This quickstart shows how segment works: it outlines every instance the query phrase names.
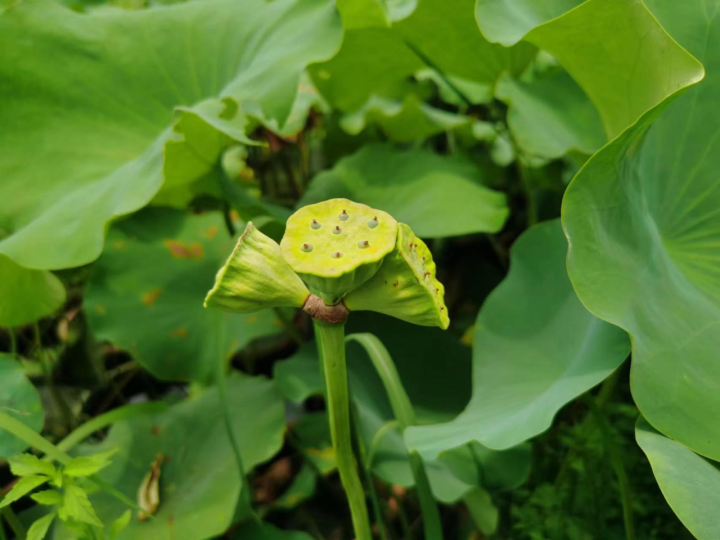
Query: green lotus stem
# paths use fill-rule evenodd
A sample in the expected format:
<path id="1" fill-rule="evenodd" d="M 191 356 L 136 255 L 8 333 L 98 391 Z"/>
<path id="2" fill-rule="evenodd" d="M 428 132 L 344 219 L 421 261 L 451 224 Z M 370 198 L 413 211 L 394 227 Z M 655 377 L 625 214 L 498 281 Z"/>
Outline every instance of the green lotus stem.
<path id="1" fill-rule="evenodd" d="M 416 424 L 416 419 L 414 409 L 401 381 L 398 371 L 388 351 L 379 339 L 372 334 L 366 333 L 348 335 L 347 341 L 355 341 L 363 347 L 374 366 L 384 386 L 401 432 L 406 428 Z M 443 538 L 442 525 L 438 508 L 431 489 L 422 457 L 415 451 L 408 453 L 408 458 L 416 487 L 424 520 L 425 538 L 429 540 L 439 540 Z M 370 455 L 375 452 L 371 447 Z"/>
<path id="2" fill-rule="evenodd" d="M 611 462 L 616 474 L 620 489 L 623 513 L 624 526 L 627 540 L 634 540 L 635 537 L 632 507 L 632 494 L 628 477 L 621 454 L 619 449 L 613 440 L 607 420 L 602 410 L 598 405 L 593 397 L 588 394 L 586 401 L 597 424 L 600 432 L 603 443 L 610 457 Z"/>
<path id="3" fill-rule="evenodd" d="M 355 533 L 357 540 L 372 540 L 371 532 L 364 491 L 358 473 L 352 448 L 345 348 L 344 323 L 329 323 L 315 319 L 314 324 L 319 355 L 325 377 L 327 406 L 331 433 L 337 467 L 348 499 Z"/>

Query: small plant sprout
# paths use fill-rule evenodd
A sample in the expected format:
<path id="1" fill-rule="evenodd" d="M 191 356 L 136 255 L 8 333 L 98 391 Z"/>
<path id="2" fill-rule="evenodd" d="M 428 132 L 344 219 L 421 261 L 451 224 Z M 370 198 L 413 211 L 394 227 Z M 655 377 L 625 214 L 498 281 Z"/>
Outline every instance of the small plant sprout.
<path id="1" fill-rule="evenodd" d="M 358 310 L 371 310 L 390 315 L 415 324 L 448 328 L 449 320 L 443 299 L 444 289 L 435 276 L 436 268 L 429 250 L 407 225 L 398 223 L 387 213 L 344 199 L 333 199 L 302 208 L 290 217 L 280 246 L 249 224 L 224 268 L 218 273 L 215 286 L 208 295 L 204 305 L 245 313 L 269 307 L 291 306 L 300 307 L 313 318 L 320 360 L 325 374 L 327 407 L 337 466 L 347 495 L 357 540 L 372 540 L 364 492 L 357 470 L 352 448 L 345 351 L 344 324 L 349 313 Z"/>

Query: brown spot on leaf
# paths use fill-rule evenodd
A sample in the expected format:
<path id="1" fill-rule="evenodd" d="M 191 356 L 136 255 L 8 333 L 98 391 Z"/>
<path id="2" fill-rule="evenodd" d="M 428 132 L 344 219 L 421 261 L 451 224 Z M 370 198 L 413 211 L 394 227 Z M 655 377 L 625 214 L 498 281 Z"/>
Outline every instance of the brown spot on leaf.
<path id="1" fill-rule="evenodd" d="M 181 328 L 174 330 L 170 332 L 170 335 L 176 337 L 185 337 L 187 336 L 187 332 L 186 328 L 182 327 Z"/>
<path id="2" fill-rule="evenodd" d="M 143 294 L 142 297 L 142 301 L 144 305 L 149 307 L 154 304 L 154 303 L 160 295 L 161 291 L 158 287 L 152 290 Z"/>
<path id="3" fill-rule="evenodd" d="M 160 429 L 158 426 L 154 425 L 151 428 L 151 433 L 153 436 L 157 436 L 159 434 L 160 430 Z"/>
<path id="4" fill-rule="evenodd" d="M 102 305 L 99 304 L 95 306 L 96 312 L 100 315 L 105 315 L 106 313 L 106 308 Z"/>
<path id="5" fill-rule="evenodd" d="M 203 232 L 203 237 L 204 236 L 209 239 L 213 239 L 218 233 L 219 231 L 218 227 L 214 226 L 212 226 Z"/>
<path id="6" fill-rule="evenodd" d="M 163 242 L 170 251 L 172 256 L 176 258 L 189 259 L 200 259 L 203 255 L 203 249 L 201 245 L 197 243 L 188 246 L 179 241 L 167 239 Z"/>

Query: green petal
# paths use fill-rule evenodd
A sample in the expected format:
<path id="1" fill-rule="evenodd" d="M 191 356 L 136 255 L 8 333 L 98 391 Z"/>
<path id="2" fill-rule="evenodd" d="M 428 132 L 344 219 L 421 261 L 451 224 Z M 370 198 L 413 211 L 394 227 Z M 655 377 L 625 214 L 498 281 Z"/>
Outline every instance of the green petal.
<path id="1" fill-rule="evenodd" d="M 260 231 L 250 221 L 227 262 L 218 273 L 214 286 L 205 299 L 205 307 L 215 307 L 239 313 L 252 313 L 266 308 L 290 306 L 295 307 L 302 307 L 310 293 L 301 280 L 293 271 L 283 258 L 278 244 Z"/>
<path id="2" fill-rule="evenodd" d="M 438 326 L 446 330 L 449 324 L 448 312 L 444 302 L 444 287 L 436 278 L 436 267 L 429 249 L 423 241 L 417 238 L 408 224 L 399 223 L 396 249 L 386 257 L 380 269 L 371 280 L 349 293 L 343 302 L 350 311 L 370 310 L 382 313 L 416 324 L 426 326 Z"/>

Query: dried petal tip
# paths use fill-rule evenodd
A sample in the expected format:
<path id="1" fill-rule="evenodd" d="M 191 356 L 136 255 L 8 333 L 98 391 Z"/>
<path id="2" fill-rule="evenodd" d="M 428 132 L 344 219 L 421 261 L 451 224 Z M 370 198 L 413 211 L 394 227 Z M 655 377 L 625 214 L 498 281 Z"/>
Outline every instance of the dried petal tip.
<path id="1" fill-rule="evenodd" d="M 350 217 L 348 213 L 343 209 L 340 215 L 338 216 L 341 221 L 347 221 L 349 218 Z"/>
<path id="2" fill-rule="evenodd" d="M 340 226 L 336 226 L 333 230 L 333 233 L 336 234 L 340 234 L 342 232 L 342 228 Z"/>
<path id="3" fill-rule="evenodd" d="M 311 228 L 315 230 L 319 229 L 321 228 L 321 224 L 315 219 L 313 219 L 311 223 Z"/>
<path id="4" fill-rule="evenodd" d="M 304 243 L 301 248 L 301 251 L 308 253 L 313 251 L 313 245 L 308 243 Z"/>

